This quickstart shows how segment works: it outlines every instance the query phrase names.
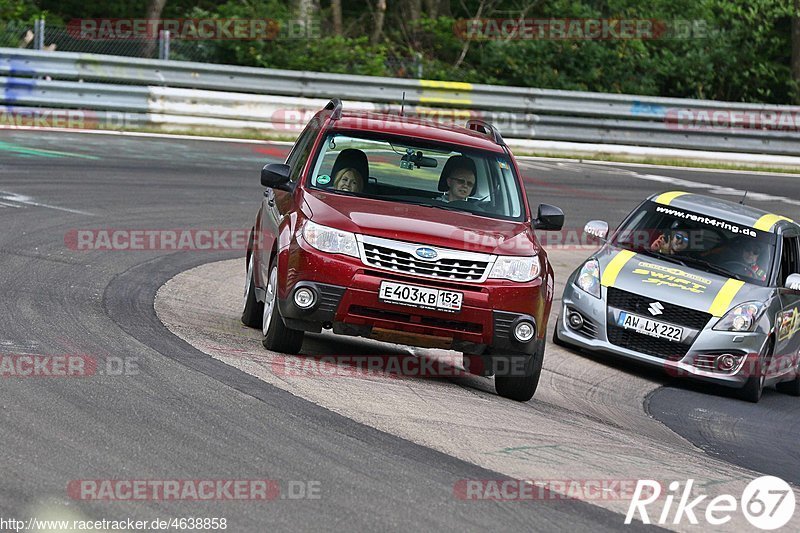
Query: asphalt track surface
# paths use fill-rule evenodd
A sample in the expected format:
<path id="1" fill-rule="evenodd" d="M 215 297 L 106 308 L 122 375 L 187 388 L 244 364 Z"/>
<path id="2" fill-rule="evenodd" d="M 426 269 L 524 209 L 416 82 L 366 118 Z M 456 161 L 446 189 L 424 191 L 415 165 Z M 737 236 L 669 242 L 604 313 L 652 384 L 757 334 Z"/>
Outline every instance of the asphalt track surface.
<path id="1" fill-rule="evenodd" d="M 497 479 L 502 475 L 360 423 L 295 396 L 203 354 L 168 332 L 152 309 L 157 289 L 179 273 L 209 262 L 240 257 L 241 252 L 77 252 L 68 248 L 65 237 L 71 230 L 85 228 L 249 228 L 261 194 L 257 171 L 265 162 L 283 159 L 286 146 L 0 130 L 0 279 L 3 309 L 0 325 L 0 354 L 85 354 L 100 359 L 100 370 L 118 359 L 136 362 L 138 373 L 77 378 L 3 379 L 0 508 L 3 516 L 53 515 L 110 518 L 227 517 L 233 531 L 276 529 L 534 529 L 619 530 L 620 515 L 580 501 L 472 502 L 454 499 L 453 484 L 462 479 Z M 558 204 L 567 212 L 567 226 L 577 230 L 589 219 L 602 218 L 614 225 L 638 202 L 652 192 L 677 188 L 668 179 L 707 184 L 728 198 L 747 188 L 767 196 L 747 203 L 800 218 L 798 178 L 621 166 L 532 161 L 523 164 L 531 201 Z M 756 407 L 716 395 L 668 386 L 650 395 L 648 410 L 707 452 L 734 463 L 799 482 L 797 400 L 769 391 Z M 178 479 L 315 480 L 324 488 L 320 500 L 260 502 L 128 502 L 76 501 L 67 497 L 66 484 L 75 479 Z M 663 378 L 638 369 L 633 375 L 656 381 Z M 603 363 L 620 372 L 631 372 L 614 362 Z"/>

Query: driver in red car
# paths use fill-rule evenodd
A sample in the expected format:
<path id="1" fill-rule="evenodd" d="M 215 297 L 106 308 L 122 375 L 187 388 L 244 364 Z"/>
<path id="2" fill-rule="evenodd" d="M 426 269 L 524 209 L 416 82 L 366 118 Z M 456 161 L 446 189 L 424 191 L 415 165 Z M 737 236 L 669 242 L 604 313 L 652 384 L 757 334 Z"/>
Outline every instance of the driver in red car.
<path id="1" fill-rule="evenodd" d="M 443 169 L 442 174 L 446 181 L 447 189 L 438 199 L 445 202 L 464 201 L 474 192 L 476 181 L 476 170 L 474 161 L 470 158 L 465 156 L 453 156 L 448 159 Z"/>

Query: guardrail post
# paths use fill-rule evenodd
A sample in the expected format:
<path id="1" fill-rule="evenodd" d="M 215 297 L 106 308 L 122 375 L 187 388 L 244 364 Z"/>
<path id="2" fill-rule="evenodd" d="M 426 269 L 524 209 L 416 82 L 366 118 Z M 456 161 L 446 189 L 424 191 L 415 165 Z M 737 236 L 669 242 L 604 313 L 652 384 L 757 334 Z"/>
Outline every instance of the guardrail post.
<path id="1" fill-rule="evenodd" d="M 167 30 L 159 30 L 159 51 L 158 55 L 159 59 L 164 60 L 169 60 L 170 50 L 169 46 L 170 44 L 170 32 Z"/>
<path id="2" fill-rule="evenodd" d="M 34 50 L 43 50 L 44 46 L 45 36 L 45 19 L 39 19 L 34 22 Z"/>

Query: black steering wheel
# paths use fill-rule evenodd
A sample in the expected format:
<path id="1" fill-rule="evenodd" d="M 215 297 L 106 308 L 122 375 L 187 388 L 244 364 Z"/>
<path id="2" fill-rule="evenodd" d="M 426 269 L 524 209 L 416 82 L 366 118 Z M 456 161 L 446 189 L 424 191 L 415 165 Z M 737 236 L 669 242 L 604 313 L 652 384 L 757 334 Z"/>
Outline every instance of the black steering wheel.
<path id="1" fill-rule="evenodd" d="M 750 277 L 753 277 L 753 272 L 750 266 L 746 263 L 739 261 L 726 261 L 723 265 L 724 267 L 733 272 L 737 272 L 742 273 Z"/>

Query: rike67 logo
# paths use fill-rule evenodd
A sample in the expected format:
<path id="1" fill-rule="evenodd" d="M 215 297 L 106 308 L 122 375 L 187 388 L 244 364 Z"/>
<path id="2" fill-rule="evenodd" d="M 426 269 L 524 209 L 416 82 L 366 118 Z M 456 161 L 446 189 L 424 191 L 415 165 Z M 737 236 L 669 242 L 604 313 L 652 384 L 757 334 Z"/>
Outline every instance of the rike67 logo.
<path id="1" fill-rule="evenodd" d="M 664 494 L 661 483 L 651 480 L 639 480 L 625 518 L 625 524 L 631 524 L 634 519 L 639 519 L 645 524 L 655 523 L 660 525 L 673 524 L 699 524 L 698 516 L 704 519 L 707 524 L 717 526 L 730 522 L 736 512 L 741 512 L 751 525 L 762 530 L 775 530 L 787 524 L 794 514 L 795 506 L 795 495 L 790 485 L 782 479 L 772 476 L 762 476 L 750 482 L 743 491 L 739 500 L 731 494 L 719 495 L 706 502 L 708 495 L 703 494 L 692 499 L 694 480 L 689 478 L 682 489 L 679 481 L 673 481 L 668 486 L 668 491 Z M 700 512 L 701 507 L 705 507 L 705 513 Z"/>

